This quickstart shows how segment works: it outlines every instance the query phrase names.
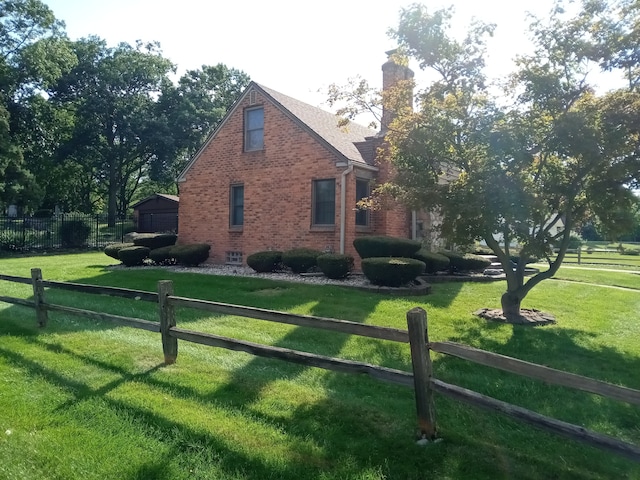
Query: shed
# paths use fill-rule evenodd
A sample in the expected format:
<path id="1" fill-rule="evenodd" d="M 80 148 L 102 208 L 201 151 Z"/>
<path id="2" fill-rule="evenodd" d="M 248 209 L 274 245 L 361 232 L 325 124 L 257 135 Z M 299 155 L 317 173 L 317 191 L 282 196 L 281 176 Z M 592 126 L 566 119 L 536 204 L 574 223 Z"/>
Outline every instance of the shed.
<path id="1" fill-rule="evenodd" d="M 153 233 L 154 232 L 177 232 L 178 224 L 179 197 L 174 195 L 156 193 L 138 202 L 132 206 L 134 213 L 134 221 L 137 232 Z"/>

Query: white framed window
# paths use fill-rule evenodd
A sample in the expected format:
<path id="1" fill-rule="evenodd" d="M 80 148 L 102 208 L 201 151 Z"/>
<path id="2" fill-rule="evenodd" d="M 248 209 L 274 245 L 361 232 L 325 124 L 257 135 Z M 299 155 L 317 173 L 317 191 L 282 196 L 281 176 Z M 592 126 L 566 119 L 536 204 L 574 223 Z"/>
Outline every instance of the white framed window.
<path id="1" fill-rule="evenodd" d="M 245 109 L 244 116 L 244 151 L 255 151 L 264 149 L 264 110 L 261 106 L 254 108 Z"/>
<path id="2" fill-rule="evenodd" d="M 370 181 L 366 179 L 356 178 L 356 202 L 368 197 L 370 194 Z M 357 226 L 369 226 L 370 220 L 370 214 L 369 210 L 356 207 L 356 215 L 355 222 Z"/>
<path id="3" fill-rule="evenodd" d="M 232 185 L 230 188 L 230 208 L 229 212 L 230 218 L 230 227 L 239 227 L 243 226 L 244 220 L 244 185 Z"/>
<path id="4" fill-rule="evenodd" d="M 324 180 L 313 180 L 313 190 L 312 194 L 313 198 L 312 203 L 312 225 L 335 225 L 335 179 L 326 179 Z"/>

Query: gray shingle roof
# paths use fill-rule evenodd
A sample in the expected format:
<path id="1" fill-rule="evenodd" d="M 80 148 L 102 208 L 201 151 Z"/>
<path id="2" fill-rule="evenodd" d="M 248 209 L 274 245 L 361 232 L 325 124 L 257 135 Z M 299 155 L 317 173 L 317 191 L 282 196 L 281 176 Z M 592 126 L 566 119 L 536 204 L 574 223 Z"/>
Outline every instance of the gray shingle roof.
<path id="1" fill-rule="evenodd" d="M 345 126 L 338 126 L 338 117 L 334 114 L 305 103 L 259 84 L 255 84 L 296 119 L 307 127 L 330 146 L 349 160 L 360 163 L 368 163 L 354 143 L 364 142 L 367 137 L 375 136 L 377 131 L 352 122 Z"/>

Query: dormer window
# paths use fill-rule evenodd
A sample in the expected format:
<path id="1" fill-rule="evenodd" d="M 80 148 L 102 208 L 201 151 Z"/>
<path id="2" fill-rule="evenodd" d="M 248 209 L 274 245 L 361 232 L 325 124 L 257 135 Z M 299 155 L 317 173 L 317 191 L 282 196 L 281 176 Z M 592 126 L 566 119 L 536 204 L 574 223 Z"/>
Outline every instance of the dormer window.
<path id="1" fill-rule="evenodd" d="M 261 107 L 247 109 L 245 110 L 244 129 L 244 147 L 245 151 L 255 151 L 264 149 L 264 109 Z"/>

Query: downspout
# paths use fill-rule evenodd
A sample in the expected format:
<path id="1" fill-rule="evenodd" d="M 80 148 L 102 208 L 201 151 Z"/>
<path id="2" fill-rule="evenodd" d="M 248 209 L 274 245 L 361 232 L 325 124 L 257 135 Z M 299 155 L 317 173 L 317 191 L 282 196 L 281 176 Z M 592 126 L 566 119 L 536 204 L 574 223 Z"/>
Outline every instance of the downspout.
<path id="1" fill-rule="evenodd" d="M 417 240 L 417 214 L 416 210 L 412 210 L 411 215 L 411 220 L 412 236 L 412 240 Z"/>
<path id="2" fill-rule="evenodd" d="M 345 254 L 345 238 L 346 234 L 345 230 L 346 226 L 346 177 L 353 171 L 354 167 L 352 161 L 347 162 L 348 167 L 342 172 L 341 179 L 341 204 L 340 227 L 340 254 Z"/>

